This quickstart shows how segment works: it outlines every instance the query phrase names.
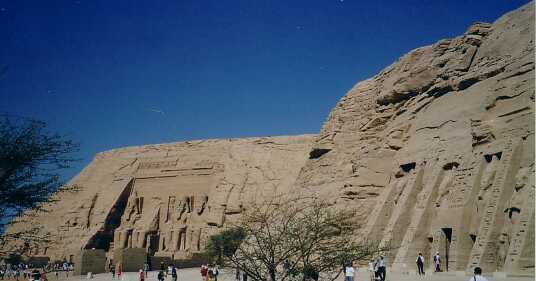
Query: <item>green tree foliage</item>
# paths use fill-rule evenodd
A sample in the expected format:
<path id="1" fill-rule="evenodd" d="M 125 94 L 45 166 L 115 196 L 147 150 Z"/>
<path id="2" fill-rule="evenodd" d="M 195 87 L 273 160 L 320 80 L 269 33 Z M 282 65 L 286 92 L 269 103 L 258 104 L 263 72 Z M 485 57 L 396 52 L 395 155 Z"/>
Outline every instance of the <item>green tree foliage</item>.
<path id="1" fill-rule="evenodd" d="M 0 235 L 4 230 L 4 225 L 14 217 L 25 211 L 30 210 L 26 215 L 31 215 L 44 210 L 41 203 L 47 201 L 52 201 L 51 194 L 59 190 L 62 185 L 59 174 L 60 170 L 69 167 L 70 163 L 76 160 L 71 155 L 78 150 L 78 145 L 65 137 L 48 131 L 45 123 L 37 120 L 6 115 L 0 115 Z M 4 233 L 0 237 L 0 254 L 21 254 L 35 244 L 47 240 L 47 235 L 39 232 L 40 226 L 36 225 L 17 232 Z M 21 247 L 4 252 L 6 242 L 14 239 Z M 68 187 L 63 187 L 61 191 L 74 190 Z M 23 221 L 22 217 L 17 220 Z"/>
<path id="2" fill-rule="evenodd" d="M 236 251 L 238 247 L 242 242 L 246 235 L 245 231 L 239 227 L 232 227 L 210 237 L 205 251 L 207 255 L 211 258 L 211 262 L 215 262 L 220 265 L 224 262 L 223 258 L 232 256 Z"/>

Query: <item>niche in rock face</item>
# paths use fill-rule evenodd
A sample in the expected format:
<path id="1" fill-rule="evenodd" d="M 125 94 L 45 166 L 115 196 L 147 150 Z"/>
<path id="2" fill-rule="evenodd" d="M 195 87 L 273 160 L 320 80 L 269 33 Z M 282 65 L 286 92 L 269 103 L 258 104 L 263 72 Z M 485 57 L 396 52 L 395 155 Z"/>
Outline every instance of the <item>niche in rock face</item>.
<path id="1" fill-rule="evenodd" d="M 408 173 L 415 169 L 416 167 L 416 163 L 414 162 L 409 163 L 400 165 L 400 167 L 403 172 Z"/>
<path id="2" fill-rule="evenodd" d="M 450 162 L 446 164 L 443 167 L 444 170 L 451 170 L 458 167 L 459 165 L 459 163 L 455 162 Z"/>
<path id="3" fill-rule="evenodd" d="M 316 148 L 311 151 L 310 151 L 309 155 L 309 159 L 317 159 L 319 158 L 325 154 L 331 151 L 331 149 Z"/>
<path id="4" fill-rule="evenodd" d="M 498 160 L 500 160 L 502 156 L 502 152 L 498 152 L 493 154 L 488 154 L 484 155 L 484 157 L 487 163 L 489 163 L 493 160 L 493 156 L 496 156 Z"/>

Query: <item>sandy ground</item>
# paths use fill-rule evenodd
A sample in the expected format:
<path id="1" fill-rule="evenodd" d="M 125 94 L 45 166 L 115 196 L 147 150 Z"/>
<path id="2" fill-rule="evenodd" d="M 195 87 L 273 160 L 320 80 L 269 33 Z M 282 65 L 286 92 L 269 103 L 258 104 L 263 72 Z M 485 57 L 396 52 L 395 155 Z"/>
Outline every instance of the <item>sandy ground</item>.
<path id="1" fill-rule="evenodd" d="M 429 274 L 425 277 L 421 278 L 415 275 L 406 275 L 398 273 L 392 273 L 388 272 L 386 281 L 417 281 L 421 280 L 426 281 L 469 281 L 470 276 L 457 276 L 452 273 Z M 202 281 L 198 268 L 192 268 L 188 269 L 180 269 L 178 272 L 178 281 Z M 130 272 L 124 274 L 122 280 L 112 279 L 111 274 L 96 274 L 91 281 L 138 281 L 138 273 Z M 231 270 L 222 269 L 218 281 L 235 281 L 234 276 Z M 517 278 L 509 277 L 505 278 L 493 277 L 487 277 L 489 281 L 525 281 L 534 280 L 534 278 Z M 64 274 L 60 272 L 59 281 L 65 281 L 88 280 L 86 276 L 70 276 L 67 279 Z M 370 280 L 367 272 L 360 268 L 357 272 L 357 276 L 353 281 L 368 281 Z M 157 281 L 157 272 L 155 271 L 149 273 L 146 281 Z M 56 278 L 53 274 L 48 277 L 48 281 L 56 281 Z M 171 276 L 170 276 L 164 280 L 167 281 L 171 281 Z M 339 281 L 343 281 L 342 276 Z M 21 278 L 20 281 L 24 281 Z"/>

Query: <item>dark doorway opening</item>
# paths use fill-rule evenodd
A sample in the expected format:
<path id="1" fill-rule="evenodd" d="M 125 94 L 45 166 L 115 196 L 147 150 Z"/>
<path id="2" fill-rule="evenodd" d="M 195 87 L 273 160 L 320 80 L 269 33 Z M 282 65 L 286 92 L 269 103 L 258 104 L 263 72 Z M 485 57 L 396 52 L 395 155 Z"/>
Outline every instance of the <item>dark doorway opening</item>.
<path id="1" fill-rule="evenodd" d="M 449 267 L 449 254 L 450 246 L 452 238 L 452 228 L 442 228 L 442 230 L 446 238 L 445 241 L 445 254 L 444 252 L 445 258 L 445 269 L 448 273 Z"/>

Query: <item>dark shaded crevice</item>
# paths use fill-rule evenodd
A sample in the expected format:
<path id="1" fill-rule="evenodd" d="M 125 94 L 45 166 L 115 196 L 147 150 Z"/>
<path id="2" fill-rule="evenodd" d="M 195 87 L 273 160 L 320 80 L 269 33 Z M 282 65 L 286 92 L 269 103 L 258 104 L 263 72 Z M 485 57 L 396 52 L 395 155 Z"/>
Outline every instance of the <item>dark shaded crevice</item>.
<path id="1" fill-rule="evenodd" d="M 499 68 L 498 68 L 482 74 L 477 76 L 469 77 L 465 79 L 460 81 L 458 85 L 458 89 L 459 91 L 464 90 L 481 81 L 488 79 L 497 75 L 503 72 L 504 72 L 505 68 L 504 66 Z"/>
<path id="2" fill-rule="evenodd" d="M 89 249 L 95 248 L 96 249 L 102 249 L 108 251 L 110 247 L 110 243 L 113 242 L 114 233 L 115 229 L 119 227 L 121 222 L 121 218 L 123 215 L 127 205 L 130 194 L 132 190 L 134 180 L 132 178 L 125 187 L 121 193 L 113 206 L 110 210 L 106 218 L 102 229 L 101 229 L 94 234 L 84 248 Z"/>
<path id="3" fill-rule="evenodd" d="M 468 65 L 464 70 L 463 68 L 463 71 L 468 72 L 473 64 L 475 58 L 477 53 L 478 53 L 479 47 L 480 46 L 471 45 L 476 47 L 476 49 L 472 55 L 470 59 L 470 61 Z"/>
<path id="4" fill-rule="evenodd" d="M 512 99 L 521 95 L 525 93 L 527 91 L 522 91 L 518 93 L 513 95 L 501 95 L 496 97 L 494 101 L 485 107 L 486 110 L 489 110 L 497 105 L 496 104 L 497 101 L 506 100 Z"/>
<path id="5" fill-rule="evenodd" d="M 512 115 L 528 110 L 530 110 L 530 107 L 526 106 L 528 107 L 524 107 L 520 109 L 509 112 L 498 116 L 499 117 L 504 117 Z"/>
<path id="6" fill-rule="evenodd" d="M 505 80 L 513 77 L 520 76 L 526 73 L 530 72 L 534 70 L 534 67 L 526 68 L 524 69 L 520 67 L 521 69 L 514 73 L 499 79 L 497 80 L 500 81 Z"/>
<path id="7" fill-rule="evenodd" d="M 331 151 L 331 149 L 315 148 L 309 154 L 309 159 L 317 159 L 324 155 L 325 154 Z"/>
<path id="8" fill-rule="evenodd" d="M 429 126 L 423 127 L 416 129 L 416 132 L 424 129 L 436 129 L 440 128 L 446 124 L 450 122 L 454 123 L 457 121 L 453 120 L 448 120 L 444 122 L 437 126 Z"/>
<path id="9" fill-rule="evenodd" d="M 91 225 L 91 216 L 92 218 L 94 208 L 99 195 L 97 192 L 93 197 L 91 201 L 91 204 L 87 214 L 87 221 L 86 228 L 88 228 L 89 229 Z"/>
<path id="10" fill-rule="evenodd" d="M 443 95 L 453 91 L 455 90 L 452 85 L 448 84 L 447 85 L 440 87 L 435 87 L 431 89 L 426 93 L 430 96 L 437 97 L 443 96 Z"/>

